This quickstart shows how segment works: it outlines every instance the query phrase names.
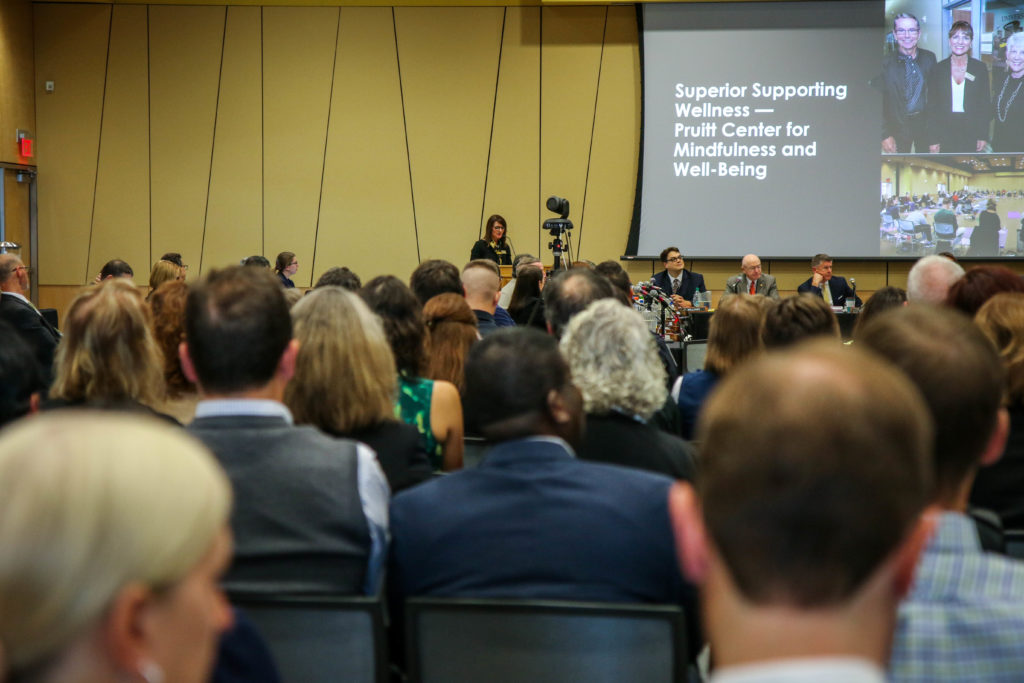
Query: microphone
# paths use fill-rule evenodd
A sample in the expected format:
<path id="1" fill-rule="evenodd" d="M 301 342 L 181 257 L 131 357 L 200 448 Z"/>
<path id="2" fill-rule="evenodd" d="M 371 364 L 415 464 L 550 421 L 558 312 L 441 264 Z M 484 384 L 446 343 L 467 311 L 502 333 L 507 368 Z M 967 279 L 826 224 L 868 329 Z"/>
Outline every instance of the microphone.
<path id="1" fill-rule="evenodd" d="M 503 243 L 507 243 L 509 247 L 512 252 L 512 260 L 514 261 L 517 256 L 517 254 L 511 241 L 507 234 L 502 238 Z"/>

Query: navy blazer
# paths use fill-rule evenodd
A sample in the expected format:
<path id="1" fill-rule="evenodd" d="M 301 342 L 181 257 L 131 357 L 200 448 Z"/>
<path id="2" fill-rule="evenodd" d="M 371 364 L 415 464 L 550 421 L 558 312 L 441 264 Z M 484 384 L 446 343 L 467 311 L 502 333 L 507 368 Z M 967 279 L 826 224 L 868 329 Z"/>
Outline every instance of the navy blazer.
<path id="1" fill-rule="evenodd" d="M 677 294 L 681 296 L 688 301 L 693 301 L 693 297 L 698 288 L 703 292 L 707 291 L 702 274 L 688 271 L 684 269 L 680 276 L 680 287 Z M 652 282 L 663 291 L 670 296 L 672 292 L 671 278 L 666 269 L 652 276 Z"/>
<path id="2" fill-rule="evenodd" d="M 700 644 L 695 588 L 683 581 L 676 557 L 668 511 L 669 477 L 637 469 L 580 461 L 562 440 L 541 438 L 507 441 L 494 446 L 477 468 L 460 471 L 419 485 L 394 496 L 391 508 L 391 588 L 396 607 L 405 596 L 478 597 L 679 604 L 685 606 L 695 654 Z"/>
<path id="3" fill-rule="evenodd" d="M 829 289 L 832 299 L 832 305 L 842 307 L 849 296 L 855 296 L 856 307 L 860 307 L 862 304 L 860 297 L 855 295 L 854 291 L 843 277 L 833 275 L 829 281 Z M 809 293 L 822 298 L 822 292 L 820 287 L 814 287 L 812 284 L 813 276 L 797 287 L 798 293 Z"/>

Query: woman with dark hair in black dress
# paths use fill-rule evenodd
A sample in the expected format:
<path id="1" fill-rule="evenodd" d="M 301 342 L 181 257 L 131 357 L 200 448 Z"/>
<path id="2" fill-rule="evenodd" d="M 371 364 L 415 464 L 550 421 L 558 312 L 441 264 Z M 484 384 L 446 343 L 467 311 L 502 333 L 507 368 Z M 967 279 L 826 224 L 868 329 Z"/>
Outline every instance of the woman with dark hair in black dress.
<path id="1" fill-rule="evenodd" d="M 499 265 L 512 265 L 510 245 L 507 238 L 507 223 L 502 216 L 496 214 L 489 217 L 487 221 L 483 239 L 477 241 L 472 248 L 470 260 L 487 259 L 493 261 Z"/>

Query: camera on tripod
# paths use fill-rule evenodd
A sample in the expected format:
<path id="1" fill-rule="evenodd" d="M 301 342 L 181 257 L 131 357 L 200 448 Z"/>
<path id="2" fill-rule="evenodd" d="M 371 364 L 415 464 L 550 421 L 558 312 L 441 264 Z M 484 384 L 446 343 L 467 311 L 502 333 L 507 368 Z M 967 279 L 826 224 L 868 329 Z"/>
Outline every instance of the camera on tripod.
<path id="1" fill-rule="evenodd" d="M 572 221 L 568 219 L 570 209 L 568 200 L 557 196 L 550 196 L 546 202 L 546 206 L 549 211 L 559 214 L 559 218 L 554 218 L 546 220 L 542 225 L 542 230 L 547 230 L 552 237 L 559 237 L 561 233 L 570 230 L 574 227 Z M 552 244 L 548 244 L 549 248 L 552 248 Z"/>

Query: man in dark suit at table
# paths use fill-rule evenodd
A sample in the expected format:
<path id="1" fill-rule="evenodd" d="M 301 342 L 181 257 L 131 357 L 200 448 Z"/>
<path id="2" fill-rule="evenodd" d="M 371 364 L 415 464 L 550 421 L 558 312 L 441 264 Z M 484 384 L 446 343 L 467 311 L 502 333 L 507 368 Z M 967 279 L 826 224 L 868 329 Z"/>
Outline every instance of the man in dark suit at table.
<path id="1" fill-rule="evenodd" d="M 396 607 L 407 596 L 543 599 L 680 604 L 686 608 L 692 654 L 699 651 L 700 641 L 693 587 L 683 581 L 675 558 L 668 509 L 669 492 L 676 483 L 666 476 L 625 467 L 580 461 L 573 449 L 580 441 L 584 416 L 581 397 L 555 339 L 536 330 L 519 328 L 495 333 L 472 347 L 466 365 L 466 425 L 495 444 L 478 467 L 421 484 L 395 496 L 391 507 L 392 569 L 389 576 Z"/>
<path id="2" fill-rule="evenodd" d="M 702 274 L 688 271 L 684 268 L 685 262 L 677 247 L 668 247 L 660 253 L 660 258 L 666 268 L 652 277 L 653 284 L 672 297 L 673 302 L 679 307 L 688 308 L 693 306 L 692 301 L 696 291 L 707 292 Z"/>
<path id="3" fill-rule="evenodd" d="M 27 298 L 29 291 L 29 270 L 15 254 L 0 254 L 0 318 L 8 322 L 19 334 L 29 346 L 34 354 L 47 385 L 52 381 L 54 355 L 61 336 L 60 332 L 50 324 Z"/>
<path id="4" fill-rule="evenodd" d="M 863 304 L 861 300 L 843 277 L 833 275 L 833 258 L 827 254 L 819 253 L 814 256 L 811 261 L 812 276 L 798 287 L 798 293 L 809 293 L 824 298 L 829 305 L 840 307 L 844 306 L 849 297 L 854 297 L 857 308 Z"/>
<path id="5" fill-rule="evenodd" d="M 778 293 L 776 280 L 773 276 L 763 273 L 760 258 L 754 254 L 747 254 L 741 261 L 741 274 L 730 277 L 727 282 L 724 295 L 748 293 L 754 295 L 763 295 L 776 300 L 780 298 Z"/>

